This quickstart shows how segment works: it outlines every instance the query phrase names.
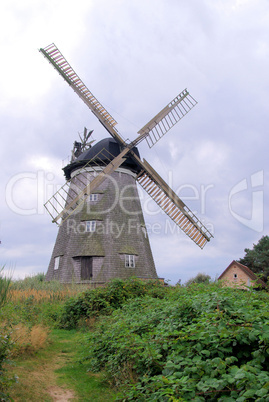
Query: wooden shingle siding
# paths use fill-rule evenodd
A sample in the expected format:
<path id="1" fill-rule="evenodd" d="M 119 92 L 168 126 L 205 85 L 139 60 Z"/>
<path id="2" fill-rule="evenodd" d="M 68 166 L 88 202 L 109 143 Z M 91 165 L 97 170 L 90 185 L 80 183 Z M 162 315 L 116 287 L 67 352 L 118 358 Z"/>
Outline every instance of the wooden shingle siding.
<path id="1" fill-rule="evenodd" d="M 100 196 L 94 203 L 85 200 L 83 206 L 60 226 L 46 277 L 47 280 L 57 279 L 63 283 L 84 282 L 81 276 L 81 257 L 92 257 L 92 275 L 91 282 L 103 283 L 115 278 L 125 279 L 132 276 L 148 279 L 157 279 L 157 275 L 148 237 L 145 233 L 146 228 L 136 184 L 135 176 L 125 168 L 120 171 L 116 171 L 102 183 L 98 189 Z M 96 232 L 84 232 L 82 224 L 84 220 L 96 220 Z M 126 268 L 123 252 L 135 255 L 135 268 Z M 61 262 L 56 274 L 53 269 L 55 257 L 61 255 Z M 116 193 L 124 195 L 119 202 L 115 202 Z"/>

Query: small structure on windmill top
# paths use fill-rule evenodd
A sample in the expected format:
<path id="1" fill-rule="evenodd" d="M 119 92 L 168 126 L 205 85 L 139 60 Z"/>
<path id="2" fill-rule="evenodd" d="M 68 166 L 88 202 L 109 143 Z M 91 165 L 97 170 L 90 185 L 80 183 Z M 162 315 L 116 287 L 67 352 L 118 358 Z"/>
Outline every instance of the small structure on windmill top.
<path id="1" fill-rule="evenodd" d="M 71 162 L 63 170 L 67 180 L 63 187 L 54 194 L 45 205 L 52 218 L 59 226 L 59 230 L 46 277 L 48 281 L 56 278 L 62 282 L 90 282 L 97 285 L 104 283 L 113 278 L 126 278 L 134 276 L 146 279 L 157 279 L 157 275 L 136 184 L 137 181 L 166 214 L 202 249 L 213 235 L 207 229 L 145 159 L 141 160 L 137 146 L 142 140 L 146 140 L 150 148 L 160 139 L 183 117 L 198 103 L 185 89 L 148 123 L 139 131 L 136 139 L 129 143 L 125 142 L 115 127 L 117 123 L 87 88 L 55 45 L 52 44 L 39 50 L 49 61 L 99 120 L 111 136 L 100 141 L 92 146 L 87 143 L 91 133 L 84 132 L 84 139 L 79 143 L 75 142 Z"/>
<path id="2" fill-rule="evenodd" d="M 92 130 L 88 132 L 87 128 L 85 126 L 83 134 L 83 139 L 79 133 L 79 135 L 81 142 L 75 141 L 73 147 L 71 159 L 71 162 L 73 162 L 85 151 L 93 145 L 91 144 L 95 141 L 94 140 L 88 141 L 91 136 L 93 132 L 93 130 Z"/>

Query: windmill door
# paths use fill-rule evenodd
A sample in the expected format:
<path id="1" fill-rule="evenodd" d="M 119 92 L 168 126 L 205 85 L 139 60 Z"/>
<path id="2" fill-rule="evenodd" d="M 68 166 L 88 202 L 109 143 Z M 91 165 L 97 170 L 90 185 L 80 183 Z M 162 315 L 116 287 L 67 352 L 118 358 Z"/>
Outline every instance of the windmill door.
<path id="1" fill-rule="evenodd" d="M 92 272 L 92 267 L 93 257 L 81 257 L 81 280 L 87 280 L 91 279 L 93 275 Z"/>

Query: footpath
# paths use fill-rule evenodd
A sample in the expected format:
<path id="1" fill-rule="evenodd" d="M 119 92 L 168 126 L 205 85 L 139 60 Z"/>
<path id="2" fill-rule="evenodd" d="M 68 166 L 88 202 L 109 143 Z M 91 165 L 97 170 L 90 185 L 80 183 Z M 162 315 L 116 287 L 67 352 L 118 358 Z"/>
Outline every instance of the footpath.
<path id="1" fill-rule="evenodd" d="M 38 401 L 45 402 L 92 401 L 105 402 L 114 400 L 116 393 L 106 384 L 101 375 L 92 373 L 87 373 L 85 366 L 78 361 L 78 353 L 84 335 L 75 331 L 57 330 L 53 330 L 50 335 L 46 348 L 40 350 L 34 354 L 18 357 L 15 361 L 11 370 L 11 374 L 18 376 L 18 381 L 9 393 L 14 402 L 34 402 Z"/>

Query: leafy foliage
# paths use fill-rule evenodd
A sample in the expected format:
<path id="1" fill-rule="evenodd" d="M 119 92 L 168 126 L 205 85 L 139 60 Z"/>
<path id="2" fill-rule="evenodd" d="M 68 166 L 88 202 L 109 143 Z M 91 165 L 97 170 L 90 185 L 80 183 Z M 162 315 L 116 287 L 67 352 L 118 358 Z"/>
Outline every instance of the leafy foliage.
<path id="1" fill-rule="evenodd" d="M 12 347 L 12 343 L 10 337 L 10 332 L 5 328 L 0 328 L 0 400 L 3 401 L 9 401 L 9 395 L 8 390 L 11 385 L 15 380 L 14 376 L 12 378 L 8 375 L 7 370 L 7 364 L 9 363 L 10 353 Z"/>
<path id="2" fill-rule="evenodd" d="M 269 274 L 269 236 L 263 236 L 258 243 L 253 245 L 253 249 L 247 249 L 249 248 L 244 249 L 245 253 L 246 253 L 244 257 L 238 260 L 238 262 L 246 266 L 251 269 L 254 273 L 261 274 L 264 281 L 267 282 Z"/>
<path id="3" fill-rule="evenodd" d="M 136 278 L 132 278 L 125 281 L 120 279 L 115 279 L 108 283 L 106 287 L 103 288 L 89 289 L 74 297 L 68 299 L 63 308 L 60 327 L 67 329 L 72 329 L 87 322 L 87 319 L 101 315 L 107 315 L 111 314 L 113 310 L 120 308 L 127 300 L 142 296 L 149 295 L 153 297 L 163 298 L 166 292 L 164 286 L 158 281 L 144 281 Z"/>
<path id="4" fill-rule="evenodd" d="M 263 291 L 258 293 L 220 287 L 215 284 L 168 288 L 166 299 L 156 299 L 146 296 L 131 300 L 109 316 L 102 318 L 94 331 L 89 335 L 88 342 L 89 346 L 85 358 L 89 360 L 89 369 L 95 371 L 105 370 L 117 385 L 123 389 L 122 400 L 154 401 L 184 401 L 188 400 L 199 401 L 269 401 L 269 313 L 268 309 L 269 295 Z"/>
<path id="5" fill-rule="evenodd" d="M 194 283 L 190 286 L 165 287 L 158 282 L 148 282 L 133 278 L 126 281 L 114 280 L 105 287 L 84 291 L 70 298 L 67 293 L 61 298 L 40 296 L 45 288 L 39 288 L 38 294 L 29 288 L 25 289 L 25 297 L 18 296 L 16 304 L 10 300 L 1 308 L 2 318 L 19 327 L 18 323 L 27 323 L 31 331 L 36 323 L 52 324 L 56 319 L 56 324 L 66 328 L 77 327 L 88 320 L 97 318 L 94 328 L 86 336 L 86 346 L 82 357 L 89 370 L 107 373 L 110 381 L 118 386 L 121 391 L 120 400 L 157 401 L 165 402 L 170 401 L 269 401 L 269 294 L 264 290 L 260 292 L 223 288 L 218 283 L 200 284 Z M 0 359 L 3 363 L 0 370 L 5 368 L 10 355 L 11 339 L 10 333 L 3 327 L 0 331 Z M 9 385 L 10 381 L 4 369 L 1 374 L 0 391 Z M 24 292 L 14 289 L 13 297 Z M 50 290 L 45 294 L 50 295 Z"/>
<path id="6" fill-rule="evenodd" d="M 10 352 L 12 344 L 10 338 L 10 334 L 8 330 L 5 326 L 2 329 L 0 325 L 0 400 L 3 401 L 9 400 L 8 392 L 8 388 L 9 388 L 14 379 L 9 378 L 6 371 L 6 364 L 9 362 Z M 11 278 L 3 277 L 2 273 L 4 266 L 0 271 L 0 309 L 6 303 L 8 292 L 11 281 Z"/>
<path id="7" fill-rule="evenodd" d="M 188 280 L 185 285 L 188 286 L 189 286 L 194 283 L 209 283 L 211 281 L 211 277 L 209 275 L 202 273 L 198 273 L 195 277 Z"/>

